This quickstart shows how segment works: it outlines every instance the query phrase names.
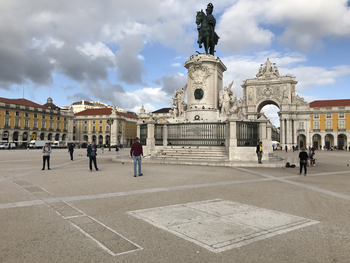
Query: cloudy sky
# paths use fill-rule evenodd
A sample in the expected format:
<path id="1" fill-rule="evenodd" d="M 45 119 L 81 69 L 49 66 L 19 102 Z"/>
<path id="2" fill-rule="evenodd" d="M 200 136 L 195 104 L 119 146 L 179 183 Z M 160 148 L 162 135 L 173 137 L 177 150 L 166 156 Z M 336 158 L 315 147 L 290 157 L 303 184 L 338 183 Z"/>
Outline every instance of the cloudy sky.
<path id="1" fill-rule="evenodd" d="M 197 44 L 197 31 L 195 21 L 196 11 L 206 8 L 208 1 L 194 0 L 59 0 L 55 1 L 39 0 L 24 1 L 20 0 L 0 0 L 0 97 L 17 98 L 24 97 L 39 103 L 45 103 L 50 94 L 56 104 L 62 107 L 83 99 L 104 102 L 138 112 L 142 102 L 148 111 L 170 106 L 175 88 L 180 88 L 186 83 L 187 77 L 183 63 L 193 54 L 200 50 Z M 309 102 L 318 99 L 331 99 L 350 98 L 350 0 L 221 0 L 213 3 L 215 16 L 217 20 L 216 31 L 220 37 L 216 53 L 228 68 L 224 75 L 224 86 L 234 80 L 233 90 L 240 98 L 242 94 L 241 82 L 248 78 L 254 78 L 260 64 L 265 62 L 268 57 L 277 64 L 281 75 L 295 76 L 298 82 L 295 90 Z M 275 120 L 278 115 L 272 115 L 276 110 L 273 106 L 262 109 Z"/>

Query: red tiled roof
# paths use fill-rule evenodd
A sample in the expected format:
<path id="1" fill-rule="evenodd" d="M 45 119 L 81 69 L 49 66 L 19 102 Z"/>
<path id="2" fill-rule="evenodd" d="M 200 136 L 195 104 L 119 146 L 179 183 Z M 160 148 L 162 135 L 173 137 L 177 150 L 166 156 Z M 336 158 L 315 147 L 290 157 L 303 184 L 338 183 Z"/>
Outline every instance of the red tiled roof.
<path id="1" fill-rule="evenodd" d="M 316 107 L 329 107 L 346 106 L 350 106 L 350 99 L 342 99 L 338 100 L 320 100 L 314 101 L 309 104 L 311 108 Z"/>
<path id="2" fill-rule="evenodd" d="M 86 110 L 73 114 L 76 116 L 83 116 L 100 115 L 110 115 L 112 112 L 112 108 L 99 108 L 95 109 L 86 109 Z M 136 119 L 139 116 L 135 115 L 126 113 L 118 112 L 117 111 L 117 115 L 124 116 L 130 118 Z"/>
<path id="3" fill-rule="evenodd" d="M 0 102 L 6 103 L 19 105 L 31 107 L 41 108 L 46 109 L 50 109 L 44 106 L 33 102 L 25 99 L 9 99 L 0 97 Z"/>

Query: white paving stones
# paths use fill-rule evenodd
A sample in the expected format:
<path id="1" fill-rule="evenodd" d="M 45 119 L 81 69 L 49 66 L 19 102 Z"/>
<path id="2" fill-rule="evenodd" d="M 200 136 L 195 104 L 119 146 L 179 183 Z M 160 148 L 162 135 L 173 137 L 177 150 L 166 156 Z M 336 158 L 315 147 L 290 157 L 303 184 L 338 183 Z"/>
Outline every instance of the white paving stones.
<path id="1" fill-rule="evenodd" d="M 260 240 L 304 227 L 319 223 L 313 220 L 248 205 L 219 199 L 189 203 L 127 212 L 128 213 L 157 227 L 170 232 L 189 241 L 193 242 L 211 251 L 216 253 L 235 248 Z"/>

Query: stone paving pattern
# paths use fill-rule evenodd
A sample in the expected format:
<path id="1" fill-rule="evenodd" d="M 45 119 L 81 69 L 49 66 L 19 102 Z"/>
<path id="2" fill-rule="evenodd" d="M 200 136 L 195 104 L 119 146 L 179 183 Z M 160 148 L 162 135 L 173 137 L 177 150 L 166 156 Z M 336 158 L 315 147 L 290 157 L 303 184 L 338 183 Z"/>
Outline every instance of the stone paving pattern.
<path id="1" fill-rule="evenodd" d="M 69 163 L 69 154 L 66 149 L 57 150 L 51 154 L 51 171 L 41 171 L 42 157 L 40 150 L 32 150 L 28 153 L 24 150 L 0 150 L 0 262 L 192 262 L 349 262 L 350 246 L 350 166 L 350 152 L 344 151 L 328 152 L 316 151 L 317 166 L 308 168 L 308 176 L 299 176 L 298 168 L 232 167 L 194 166 L 163 164 L 143 164 L 143 177 L 133 178 L 133 164 L 112 162 L 115 151 L 98 154 L 98 166 L 102 172 L 89 172 L 85 149 L 75 150 L 75 160 Z M 161 208 L 218 199 L 301 218 L 318 223 L 249 243 L 242 246 L 215 253 L 202 246 L 166 231 L 132 215 L 134 211 Z M 298 156 L 298 152 L 277 152 L 280 156 L 292 160 Z M 197 233 L 204 238 L 209 238 L 202 231 L 210 231 L 214 228 L 207 227 Z M 126 149 L 119 152 L 122 156 L 127 156 L 130 150 Z M 228 226 L 226 230 L 236 232 Z M 222 238 L 226 231 L 217 238 Z"/>

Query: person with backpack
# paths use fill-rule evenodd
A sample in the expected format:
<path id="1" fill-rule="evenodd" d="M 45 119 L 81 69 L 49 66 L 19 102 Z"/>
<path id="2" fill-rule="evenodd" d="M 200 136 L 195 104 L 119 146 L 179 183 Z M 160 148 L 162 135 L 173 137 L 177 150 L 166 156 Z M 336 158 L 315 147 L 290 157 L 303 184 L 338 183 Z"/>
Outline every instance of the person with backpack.
<path id="1" fill-rule="evenodd" d="M 116 153 L 119 154 L 119 148 L 116 144 Z"/>
<path id="2" fill-rule="evenodd" d="M 92 161 L 94 164 L 94 168 L 95 166 L 96 171 L 102 171 L 97 168 L 96 155 L 97 157 L 97 148 L 94 141 L 93 142 L 92 140 L 91 145 L 88 146 L 87 151 L 87 157 L 89 157 L 89 164 L 90 172 L 92 172 Z"/>
<path id="3" fill-rule="evenodd" d="M 306 151 L 305 153 L 305 148 L 303 147 L 302 146 L 301 151 L 299 154 L 300 164 L 300 171 L 299 175 L 301 175 L 302 171 L 303 166 L 304 168 L 304 176 L 306 176 L 307 170 L 307 163 L 308 155 Z"/>

